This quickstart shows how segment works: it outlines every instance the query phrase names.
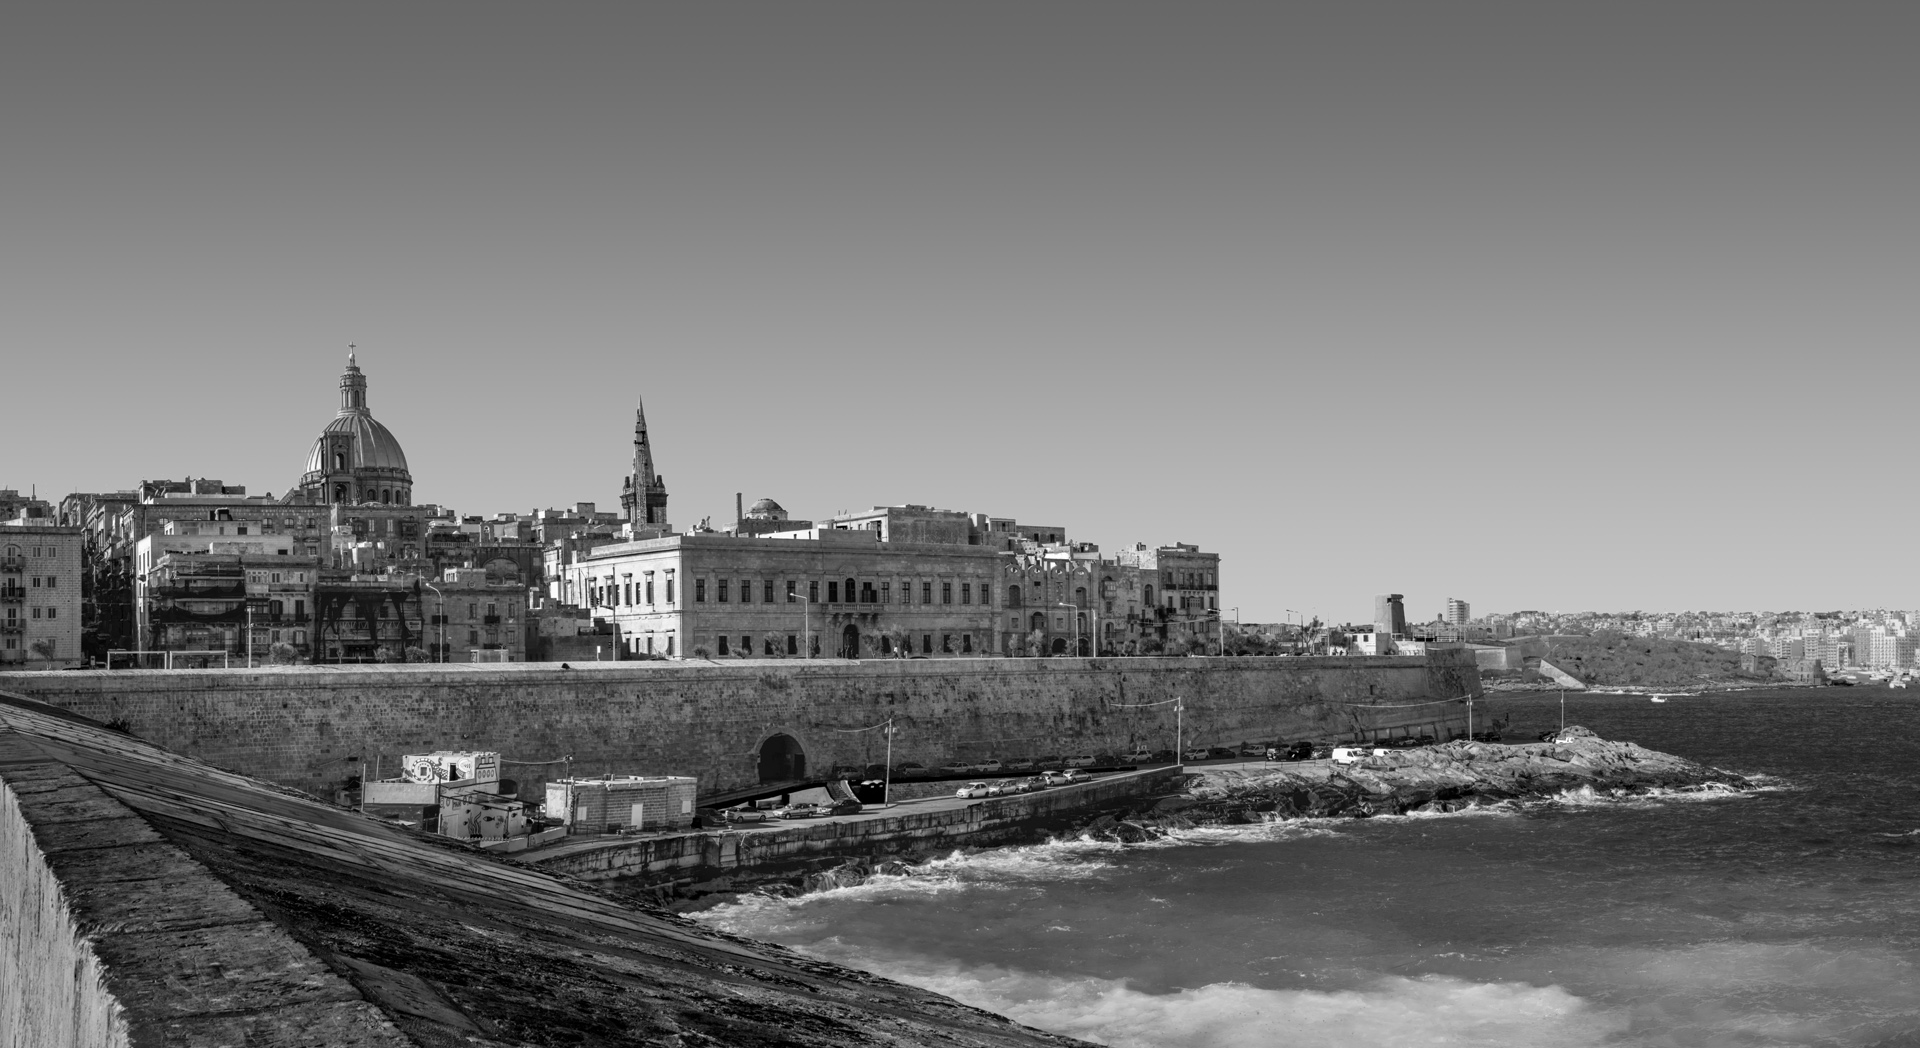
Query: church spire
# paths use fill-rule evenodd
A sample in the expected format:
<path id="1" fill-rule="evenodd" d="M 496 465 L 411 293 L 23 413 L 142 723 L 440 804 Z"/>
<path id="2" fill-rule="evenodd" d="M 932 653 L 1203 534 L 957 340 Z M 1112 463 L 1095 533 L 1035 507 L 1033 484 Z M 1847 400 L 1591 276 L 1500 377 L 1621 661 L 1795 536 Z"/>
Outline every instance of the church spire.
<path id="1" fill-rule="evenodd" d="M 642 405 L 637 403 L 634 434 L 632 474 L 625 481 L 621 502 L 628 521 L 635 528 L 650 527 L 664 530 L 668 526 L 666 512 L 667 495 L 663 477 L 656 474 Z"/>

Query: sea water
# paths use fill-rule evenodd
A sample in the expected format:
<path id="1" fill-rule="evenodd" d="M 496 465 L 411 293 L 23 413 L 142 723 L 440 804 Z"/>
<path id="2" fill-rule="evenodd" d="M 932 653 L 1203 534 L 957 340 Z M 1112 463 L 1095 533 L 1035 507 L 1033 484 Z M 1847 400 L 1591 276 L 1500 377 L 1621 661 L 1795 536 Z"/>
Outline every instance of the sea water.
<path id="1" fill-rule="evenodd" d="M 1075 840 L 954 854 L 925 864 L 918 873 L 792 899 L 748 895 L 701 913 L 713 925 L 948 994 L 1030 1025 L 1114 1046 L 1645 1045 L 1875 1045 L 1920 1048 L 1920 692 L 1833 688 L 1672 698 L 1567 695 L 1566 722 L 1752 777 L 1758 788 L 1616 799 L 1577 793 L 1455 815 L 1300 821 L 1193 831 L 1141 846 Z M 1474 716 L 1511 716 L 1508 739 L 1529 738 L 1560 723 L 1560 700 L 1552 694 L 1487 698 Z"/>

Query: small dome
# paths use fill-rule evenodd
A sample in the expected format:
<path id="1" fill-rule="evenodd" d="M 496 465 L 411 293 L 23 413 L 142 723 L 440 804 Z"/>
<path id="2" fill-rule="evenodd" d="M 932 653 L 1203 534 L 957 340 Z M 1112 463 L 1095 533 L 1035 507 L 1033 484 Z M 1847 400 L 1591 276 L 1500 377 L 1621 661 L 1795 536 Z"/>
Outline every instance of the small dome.
<path id="1" fill-rule="evenodd" d="M 755 520 L 784 520 L 788 519 L 787 511 L 772 499 L 762 498 L 754 503 L 746 512 L 746 519 Z"/>

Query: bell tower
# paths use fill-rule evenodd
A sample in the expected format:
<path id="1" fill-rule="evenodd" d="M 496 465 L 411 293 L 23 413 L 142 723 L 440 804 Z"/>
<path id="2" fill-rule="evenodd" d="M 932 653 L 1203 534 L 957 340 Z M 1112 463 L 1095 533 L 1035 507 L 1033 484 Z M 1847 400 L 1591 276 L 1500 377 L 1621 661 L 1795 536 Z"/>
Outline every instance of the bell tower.
<path id="1" fill-rule="evenodd" d="M 650 528 L 664 530 L 668 528 L 667 513 L 667 494 L 663 477 L 656 474 L 649 441 L 643 405 L 637 405 L 633 442 L 633 462 L 631 475 L 625 479 L 621 501 L 622 508 L 633 529 Z"/>

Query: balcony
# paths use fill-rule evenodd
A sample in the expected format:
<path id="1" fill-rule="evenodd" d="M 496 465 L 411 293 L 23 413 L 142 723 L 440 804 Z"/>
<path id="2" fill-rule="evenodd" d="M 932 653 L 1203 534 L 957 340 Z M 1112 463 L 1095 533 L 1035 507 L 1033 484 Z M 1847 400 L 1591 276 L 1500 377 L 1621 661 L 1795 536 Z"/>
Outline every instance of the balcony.
<path id="1" fill-rule="evenodd" d="M 8 619 L 4 620 L 0 620 L 0 633 L 12 634 L 23 633 L 25 629 L 25 620 L 17 619 Z"/>
<path id="2" fill-rule="evenodd" d="M 0 572 L 20 572 L 24 570 L 25 564 L 24 558 L 16 557 L 0 557 Z"/>
<path id="3" fill-rule="evenodd" d="M 19 603 L 24 601 L 26 593 L 25 589 L 14 587 L 0 588 L 0 603 Z"/>
<path id="4" fill-rule="evenodd" d="M 483 617 L 483 623 L 488 626 L 497 626 L 500 622 L 502 618 L 498 615 L 487 615 Z"/>

